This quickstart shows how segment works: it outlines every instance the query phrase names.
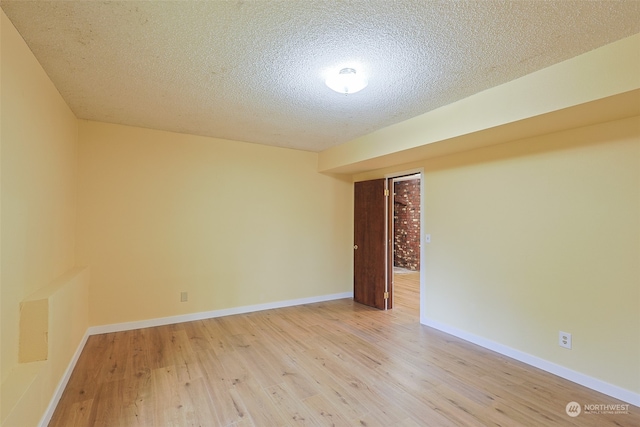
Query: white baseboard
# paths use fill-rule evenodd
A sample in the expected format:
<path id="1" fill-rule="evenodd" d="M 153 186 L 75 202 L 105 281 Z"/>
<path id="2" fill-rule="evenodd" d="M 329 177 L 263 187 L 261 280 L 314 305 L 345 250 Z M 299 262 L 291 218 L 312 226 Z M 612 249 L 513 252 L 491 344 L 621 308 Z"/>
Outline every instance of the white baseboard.
<path id="1" fill-rule="evenodd" d="M 353 292 L 346 292 L 344 293 L 334 294 L 268 303 L 203 312 L 137 321 L 90 327 L 87 334 L 92 335 L 138 329 L 192 321 L 253 312 L 320 302 L 353 297 Z"/>
<path id="2" fill-rule="evenodd" d="M 425 325 L 470 342 L 545 371 L 604 394 L 636 406 L 640 406 L 640 394 L 622 388 L 548 361 L 490 340 L 450 326 L 425 317 L 421 317 L 421 323 Z M 601 403 L 599 402 L 584 402 L 587 403 Z"/>
<path id="3" fill-rule="evenodd" d="M 50 421 L 60 399 L 66 387 L 71 375 L 82 352 L 89 336 L 88 330 L 81 340 L 68 366 L 58 384 L 47 408 L 38 425 L 41 427 L 47 427 Z"/>

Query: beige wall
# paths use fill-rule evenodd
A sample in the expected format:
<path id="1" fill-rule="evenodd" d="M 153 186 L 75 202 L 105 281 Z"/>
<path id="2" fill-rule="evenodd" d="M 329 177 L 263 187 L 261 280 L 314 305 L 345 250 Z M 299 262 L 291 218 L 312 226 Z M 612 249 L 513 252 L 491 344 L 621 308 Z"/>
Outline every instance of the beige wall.
<path id="1" fill-rule="evenodd" d="M 2 110 L 0 126 L 1 176 L 1 249 L 0 262 L 1 336 L 0 340 L 1 372 L 1 403 L 0 422 L 3 427 L 27 427 L 36 424 L 44 413 L 88 326 L 88 273 L 75 274 L 75 244 L 78 122 L 4 13 L 0 11 L 1 51 L 0 101 Z M 48 315 L 42 316 L 34 329 L 32 320 L 22 316 L 23 360 L 45 360 L 29 363 L 18 363 L 21 302 L 42 298 L 38 304 Z M 25 345 L 25 339 L 34 338 L 44 344 L 35 356 Z"/>
<path id="2" fill-rule="evenodd" d="M 92 325 L 110 324 L 346 292 L 351 291 L 351 236 L 352 186 L 350 181 L 317 174 L 317 154 L 273 147 L 85 121 L 80 121 L 80 174 L 78 238 L 78 263 L 91 266 L 90 316 Z M 189 302 L 180 303 L 180 291 L 188 291 Z"/>
<path id="3" fill-rule="evenodd" d="M 45 286 L 74 266 L 76 198 L 77 145 L 78 128 L 76 119 L 4 13 L 1 14 L 2 46 L 2 115 L 1 119 L 2 181 L 1 267 L 2 323 L 2 380 L 18 362 L 18 311 L 20 301 L 30 294 Z"/>
<path id="4" fill-rule="evenodd" d="M 640 116 L 514 142 L 358 175 L 356 180 L 377 178 L 389 172 L 424 167 L 425 233 L 431 233 L 432 243 L 425 246 L 426 293 L 422 294 L 425 310 L 423 317 L 560 365 L 636 393 L 640 390 Z M 573 333 L 573 350 L 558 347 L 558 330 Z"/>

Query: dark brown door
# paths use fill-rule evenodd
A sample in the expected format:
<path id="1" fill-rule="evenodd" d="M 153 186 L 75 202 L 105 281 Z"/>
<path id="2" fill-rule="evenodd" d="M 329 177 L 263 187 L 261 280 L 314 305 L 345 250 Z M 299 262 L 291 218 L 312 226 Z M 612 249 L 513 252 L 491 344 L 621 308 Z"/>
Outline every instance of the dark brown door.
<path id="1" fill-rule="evenodd" d="M 385 309 L 385 289 L 386 269 L 385 232 L 386 224 L 385 205 L 387 197 L 385 195 L 385 179 L 357 182 L 354 186 L 354 300 L 359 303 L 381 309 Z"/>

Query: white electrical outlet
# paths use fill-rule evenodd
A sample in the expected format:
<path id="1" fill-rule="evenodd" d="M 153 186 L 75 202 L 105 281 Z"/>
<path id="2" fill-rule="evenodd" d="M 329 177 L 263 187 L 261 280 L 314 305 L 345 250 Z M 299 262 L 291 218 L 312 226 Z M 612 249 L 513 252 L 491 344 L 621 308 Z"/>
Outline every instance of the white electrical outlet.
<path id="1" fill-rule="evenodd" d="M 188 292 L 184 291 L 186 292 L 181 292 L 180 296 L 180 300 L 181 302 L 185 302 L 188 301 Z"/>
<path id="2" fill-rule="evenodd" d="M 572 347 L 572 335 L 569 333 L 561 331 L 559 331 L 559 346 L 569 349 L 573 348 Z"/>

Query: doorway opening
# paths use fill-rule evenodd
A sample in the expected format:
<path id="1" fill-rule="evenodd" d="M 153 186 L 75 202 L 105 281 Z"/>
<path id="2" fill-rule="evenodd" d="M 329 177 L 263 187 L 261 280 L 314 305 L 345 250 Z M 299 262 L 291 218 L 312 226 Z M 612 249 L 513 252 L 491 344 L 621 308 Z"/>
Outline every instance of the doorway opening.
<path id="1" fill-rule="evenodd" d="M 389 201 L 388 211 L 391 215 L 388 222 L 389 226 L 388 247 L 391 253 L 388 258 L 390 273 L 393 307 L 419 316 L 420 304 L 421 234 L 421 173 L 413 173 L 406 175 L 389 177 L 389 184 L 392 196 Z"/>

